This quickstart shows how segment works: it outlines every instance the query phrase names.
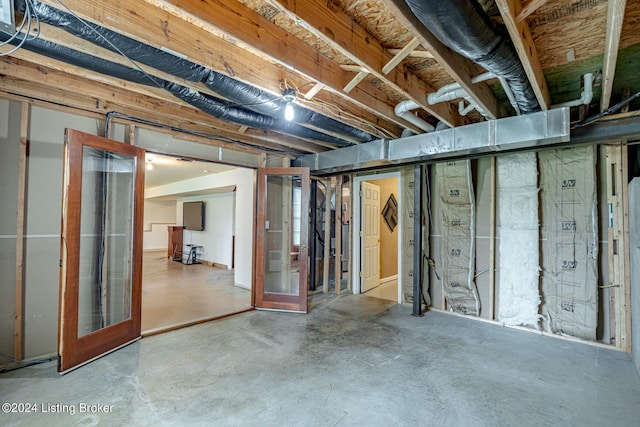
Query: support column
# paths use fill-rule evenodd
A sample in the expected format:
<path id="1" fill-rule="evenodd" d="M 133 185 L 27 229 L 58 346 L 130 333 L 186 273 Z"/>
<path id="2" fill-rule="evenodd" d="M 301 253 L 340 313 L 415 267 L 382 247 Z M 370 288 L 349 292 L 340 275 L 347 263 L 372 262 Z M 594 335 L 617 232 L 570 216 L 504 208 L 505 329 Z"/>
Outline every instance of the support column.
<path id="1" fill-rule="evenodd" d="M 422 212 L 421 210 L 422 204 L 423 167 L 420 163 L 414 166 L 414 201 L 413 218 L 414 222 L 413 233 L 413 304 L 412 316 L 422 316 L 421 310 L 423 274 L 422 261 Z"/>

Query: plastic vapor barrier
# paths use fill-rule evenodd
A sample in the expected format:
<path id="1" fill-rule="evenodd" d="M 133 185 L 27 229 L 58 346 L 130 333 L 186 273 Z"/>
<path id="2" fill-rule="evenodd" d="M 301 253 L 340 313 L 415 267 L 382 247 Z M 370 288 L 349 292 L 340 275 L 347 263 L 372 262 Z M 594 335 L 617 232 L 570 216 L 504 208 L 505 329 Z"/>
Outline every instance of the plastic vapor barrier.
<path id="1" fill-rule="evenodd" d="M 401 168 L 401 173 L 402 191 L 401 196 L 402 214 L 402 256 L 401 260 L 402 278 L 402 294 L 404 303 L 413 303 L 413 282 L 414 270 L 413 266 L 414 244 L 414 185 L 415 187 L 413 166 Z M 422 295 L 427 306 L 431 304 L 430 296 L 428 292 L 429 284 L 428 265 L 426 265 L 426 256 L 423 256 L 423 272 Z M 422 246 L 423 254 L 429 254 L 428 233 L 430 231 L 423 220 Z M 426 183 L 422 183 L 423 195 L 422 217 L 426 219 Z"/>
<path id="2" fill-rule="evenodd" d="M 441 205 L 441 228 L 443 236 L 441 247 L 443 289 L 446 300 L 448 310 L 464 314 L 479 316 L 480 312 L 480 304 L 474 279 L 475 259 L 475 200 L 471 178 L 470 161 L 466 160 L 439 163 L 435 165 Z"/>
<path id="3" fill-rule="evenodd" d="M 539 253 L 537 159 L 534 152 L 502 156 L 497 158 L 497 181 L 499 237 L 499 291 L 498 320 L 505 325 L 528 325 L 538 329 L 540 317 L 539 312 L 540 299 L 539 286 Z"/>
<path id="4" fill-rule="evenodd" d="M 598 248 L 597 195 L 594 146 L 581 146 L 580 147 L 552 150 L 540 152 L 540 181 L 541 185 L 543 254 L 542 261 L 543 276 L 542 287 L 544 302 L 542 310 L 547 330 L 589 340 L 595 340 L 597 324 Z"/>

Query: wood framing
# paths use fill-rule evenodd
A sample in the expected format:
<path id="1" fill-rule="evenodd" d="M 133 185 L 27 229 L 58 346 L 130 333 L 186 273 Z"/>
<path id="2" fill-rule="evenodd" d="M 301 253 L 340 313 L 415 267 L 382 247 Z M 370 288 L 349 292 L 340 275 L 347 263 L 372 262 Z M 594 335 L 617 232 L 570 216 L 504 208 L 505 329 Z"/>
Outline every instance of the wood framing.
<path id="1" fill-rule="evenodd" d="M 523 20 L 519 22 L 516 19 L 522 8 L 520 0 L 496 0 L 496 4 L 499 9 L 505 25 L 508 31 L 538 101 L 542 110 L 547 110 L 551 106 L 550 96 L 545 77 L 538 56 L 536 47 L 527 22 Z"/>
<path id="2" fill-rule="evenodd" d="M 330 203 L 333 191 L 335 191 L 336 177 L 332 177 L 325 182 L 325 213 L 324 248 L 323 275 L 323 293 L 329 293 L 330 269 L 330 264 L 331 260 L 330 256 L 331 240 L 331 207 Z"/>
<path id="3" fill-rule="evenodd" d="M 629 262 L 628 214 L 627 179 L 627 148 L 626 143 L 605 146 L 606 157 L 607 201 L 609 208 L 609 224 L 607 236 L 608 242 L 609 284 L 604 285 L 610 288 L 611 296 L 611 308 L 615 323 L 614 329 L 615 333 L 615 346 L 625 352 L 631 352 L 630 285 Z"/>
<path id="4" fill-rule="evenodd" d="M 25 293 L 24 272 L 24 264 L 25 250 L 24 246 L 25 232 L 25 218 L 27 159 L 29 140 L 30 114 L 30 107 L 28 103 L 23 101 L 21 104 L 21 116 L 18 167 L 18 181 L 16 227 L 16 242 L 15 297 L 14 338 L 14 360 L 21 361 L 24 357 L 24 299 Z"/>
<path id="5" fill-rule="evenodd" d="M 523 7 L 516 17 L 516 22 L 520 22 L 526 19 L 530 15 L 535 12 L 538 8 L 545 4 L 549 0 L 531 0 L 527 5 Z"/>
<path id="6" fill-rule="evenodd" d="M 419 40 L 421 44 L 446 71 L 469 95 L 487 114 L 492 119 L 496 119 L 502 116 L 497 100 L 486 83 L 472 84 L 471 79 L 481 73 L 475 64 L 451 50 L 439 41 L 433 34 L 426 30 L 410 10 L 407 4 L 402 0 L 381 0 L 405 27 Z"/>
<path id="7" fill-rule="evenodd" d="M 600 101 L 600 110 L 603 111 L 607 109 L 610 103 L 617 62 L 618 51 L 626 2 L 626 0 L 609 0 L 608 5 L 606 34 L 605 39 L 605 47 L 602 72 L 602 89 Z"/>

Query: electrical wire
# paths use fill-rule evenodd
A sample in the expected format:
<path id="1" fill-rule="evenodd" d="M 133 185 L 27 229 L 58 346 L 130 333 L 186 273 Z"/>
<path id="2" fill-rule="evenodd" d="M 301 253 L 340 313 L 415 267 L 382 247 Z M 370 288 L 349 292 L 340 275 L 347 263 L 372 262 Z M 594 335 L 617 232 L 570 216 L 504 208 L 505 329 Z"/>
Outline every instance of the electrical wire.
<path id="1" fill-rule="evenodd" d="M 12 54 L 22 47 L 26 41 L 36 39 L 40 33 L 40 20 L 35 10 L 35 6 L 32 0 L 25 0 L 25 12 L 20 25 L 13 34 L 3 30 L 0 30 L 1 31 L 12 36 L 8 39 L 0 44 L 0 48 L 8 44 L 13 44 L 14 40 L 19 40 L 17 44 L 9 51 L 0 53 L 0 56 L 7 56 Z M 28 36 L 31 32 L 32 22 L 35 19 L 37 25 L 34 36 Z M 21 39 L 20 36 L 26 23 L 27 27 L 23 37 Z"/>
<path id="2" fill-rule="evenodd" d="M 640 98 L 640 90 L 633 95 L 612 106 L 603 112 L 600 113 L 586 119 L 573 125 L 571 128 L 572 129 L 588 125 L 596 121 L 598 121 L 602 118 L 615 112 L 636 99 Z"/>

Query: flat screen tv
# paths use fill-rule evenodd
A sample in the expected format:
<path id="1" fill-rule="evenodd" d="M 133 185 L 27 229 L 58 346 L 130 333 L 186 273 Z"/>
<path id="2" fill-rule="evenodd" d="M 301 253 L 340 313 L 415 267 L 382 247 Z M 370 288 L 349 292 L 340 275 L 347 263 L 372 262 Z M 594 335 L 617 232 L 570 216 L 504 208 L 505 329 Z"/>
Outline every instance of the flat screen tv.
<path id="1" fill-rule="evenodd" d="M 204 231 L 204 225 L 205 205 L 204 201 L 196 201 L 192 202 L 187 202 L 183 203 L 183 225 L 186 230 L 199 231 Z"/>

